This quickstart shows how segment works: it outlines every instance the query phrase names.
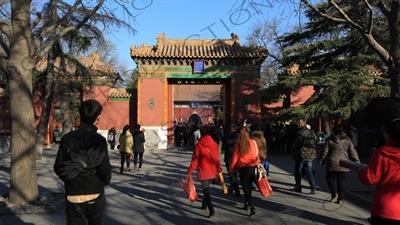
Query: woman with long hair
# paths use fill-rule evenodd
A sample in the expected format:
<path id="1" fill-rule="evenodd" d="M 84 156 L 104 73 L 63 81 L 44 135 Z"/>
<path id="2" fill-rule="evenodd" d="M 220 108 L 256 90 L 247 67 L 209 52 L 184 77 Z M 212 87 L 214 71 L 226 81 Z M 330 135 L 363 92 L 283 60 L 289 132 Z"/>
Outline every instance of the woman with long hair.
<path id="1" fill-rule="evenodd" d="M 335 125 L 333 128 L 333 135 L 329 137 L 326 143 L 323 151 L 320 158 L 320 164 L 322 165 L 326 164 L 326 179 L 331 193 L 331 197 L 330 202 L 332 202 L 337 198 L 336 204 L 342 204 L 345 192 L 345 177 L 347 172 L 348 174 L 349 169 L 339 166 L 340 160 L 351 160 L 356 162 L 360 162 L 358 155 L 353 145 L 351 140 L 344 132 L 344 127 L 341 125 Z"/>
<path id="2" fill-rule="evenodd" d="M 119 138 L 119 150 L 121 157 L 121 162 L 120 173 L 123 173 L 124 169 L 124 165 L 126 161 L 126 171 L 129 172 L 131 171 L 129 165 L 130 167 L 130 156 L 132 153 L 133 139 L 132 135 L 129 130 L 130 128 L 130 126 L 129 125 L 125 125 L 123 128 L 123 130 Z"/>
<path id="3" fill-rule="evenodd" d="M 373 225 L 400 225 L 400 206 L 399 202 L 400 196 L 399 186 L 400 182 L 400 178 L 399 174 L 400 168 L 400 118 L 391 120 L 385 124 L 383 133 L 386 143 L 374 152 L 370 160 L 367 168 L 359 169 L 358 174 L 360 181 L 365 185 L 376 185 L 376 190 L 375 190 L 371 206 L 371 214 L 370 223 Z"/>
<path id="4" fill-rule="evenodd" d="M 133 147 L 133 154 L 134 170 L 140 171 L 142 167 L 143 161 L 143 157 L 145 149 L 144 146 L 145 141 L 145 137 L 144 133 L 141 129 L 141 125 L 137 123 L 133 132 L 133 138 L 134 142 Z M 139 165 L 137 168 L 137 164 L 139 160 Z"/>
<path id="5" fill-rule="evenodd" d="M 217 173 L 222 173 L 222 169 L 219 156 L 218 147 L 216 143 L 211 136 L 211 128 L 207 126 L 203 126 L 200 128 L 201 138 L 195 146 L 192 157 L 191 163 L 187 171 L 188 176 L 197 168 L 197 177 L 201 184 L 203 191 L 204 196 L 201 209 L 206 210 L 208 207 L 209 211 L 209 218 L 214 216 L 215 212 L 211 199 L 209 187 L 212 182 L 216 177 Z"/>
<path id="6" fill-rule="evenodd" d="M 252 201 L 252 184 L 255 179 L 255 174 L 256 168 L 259 162 L 259 156 L 257 153 L 257 149 L 258 147 L 255 141 L 250 139 L 248 127 L 244 126 L 239 129 L 239 133 L 238 140 L 234 147 L 234 151 L 232 157 L 231 162 L 229 166 L 229 171 L 234 171 L 234 169 L 238 169 L 243 191 L 245 197 L 245 201 L 243 209 L 247 211 L 250 206 L 250 217 L 254 215 L 256 211 Z"/>

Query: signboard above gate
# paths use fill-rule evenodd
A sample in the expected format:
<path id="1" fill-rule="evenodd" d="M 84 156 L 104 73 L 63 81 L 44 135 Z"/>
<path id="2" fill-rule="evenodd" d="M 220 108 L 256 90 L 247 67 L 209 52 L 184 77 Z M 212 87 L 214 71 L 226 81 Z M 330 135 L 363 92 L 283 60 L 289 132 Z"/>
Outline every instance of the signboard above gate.
<path id="1" fill-rule="evenodd" d="M 194 60 L 193 63 L 193 73 L 196 74 L 204 74 L 204 61 L 202 60 Z"/>

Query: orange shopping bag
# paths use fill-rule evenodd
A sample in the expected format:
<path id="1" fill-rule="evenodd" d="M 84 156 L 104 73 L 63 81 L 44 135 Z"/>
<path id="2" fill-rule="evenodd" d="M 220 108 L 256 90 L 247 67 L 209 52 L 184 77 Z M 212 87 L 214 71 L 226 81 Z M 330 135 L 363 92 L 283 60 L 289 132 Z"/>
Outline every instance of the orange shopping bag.
<path id="1" fill-rule="evenodd" d="M 192 179 L 191 175 L 187 175 L 186 179 L 185 180 L 181 179 L 179 181 L 181 186 L 184 190 L 187 195 L 188 195 L 188 199 L 192 202 L 196 201 L 198 197 L 198 195 L 195 188 L 193 179 Z"/>
<path id="2" fill-rule="evenodd" d="M 273 191 L 271 187 L 267 178 L 265 177 L 263 177 L 259 179 L 254 180 L 260 192 L 263 197 L 267 197 L 271 195 L 273 192 Z"/>

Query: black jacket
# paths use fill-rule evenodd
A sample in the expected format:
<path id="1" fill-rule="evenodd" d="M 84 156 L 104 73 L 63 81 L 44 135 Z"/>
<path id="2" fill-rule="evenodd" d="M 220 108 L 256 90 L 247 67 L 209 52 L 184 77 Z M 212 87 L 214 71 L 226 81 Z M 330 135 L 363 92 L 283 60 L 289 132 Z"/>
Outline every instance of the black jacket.
<path id="1" fill-rule="evenodd" d="M 232 133 L 229 133 L 229 134 L 225 136 L 224 141 L 224 159 L 225 163 L 229 164 L 231 161 L 234 149 L 234 146 L 237 141 L 238 137 L 238 133 L 236 132 Z"/>
<path id="2" fill-rule="evenodd" d="M 143 132 L 141 131 L 135 131 L 133 134 L 134 143 L 133 148 L 133 152 L 137 152 L 140 153 L 145 151 L 144 145 L 145 141 L 145 136 Z"/>
<path id="3" fill-rule="evenodd" d="M 65 182 L 65 190 L 67 195 L 76 195 L 91 194 L 104 193 L 104 186 L 110 184 L 111 178 L 111 167 L 109 159 L 106 140 L 104 137 L 97 133 L 97 127 L 90 124 L 81 124 L 78 130 L 69 132 L 61 140 L 54 166 L 54 170 L 60 179 Z"/>

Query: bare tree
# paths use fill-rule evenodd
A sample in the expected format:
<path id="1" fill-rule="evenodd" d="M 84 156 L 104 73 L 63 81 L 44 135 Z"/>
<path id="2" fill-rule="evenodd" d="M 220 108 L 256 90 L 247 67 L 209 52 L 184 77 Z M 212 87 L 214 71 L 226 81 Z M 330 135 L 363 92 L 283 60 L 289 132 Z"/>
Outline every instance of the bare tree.
<path id="1" fill-rule="evenodd" d="M 0 39 L 0 44 L 6 55 L 0 58 L 0 64 L 7 77 L 10 96 L 10 104 L 12 124 L 12 131 L 11 140 L 12 144 L 11 155 L 11 170 L 9 199 L 11 203 L 18 205 L 25 205 L 33 202 L 39 197 L 36 173 L 35 133 L 33 108 L 32 101 L 32 71 L 37 62 L 49 53 L 60 39 L 69 32 L 82 28 L 95 15 L 97 11 L 104 8 L 105 0 L 87 1 L 78 0 L 69 5 L 63 12 L 62 16 L 58 17 L 56 21 L 44 21 L 42 15 L 38 12 L 32 16 L 31 9 L 36 7 L 31 0 L 11 0 L 10 3 L 4 3 L 0 9 L 2 16 L 0 19 L 0 31 L 4 39 Z M 77 12 L 81 12 L 80 16 L 75 18 L 75 22 L 70 20 Z M 54 30 L 56 31 L 55 35 L 48 36 Z M 61 5 L 65 2 L 54 0 Z M 116 0 L 115 3 L 121 4 L 121 1 Z M 4 17 L 10 13 L 10 18 Z"/>
<path id="2" fill-rule="evenodd" d="M 271 85 L 277 81 L 281 68 L 281 64 L 283 48 L 276 40 L 279 36 L 283 34 L 282 26 L 282 21 L 275 18 L 270 20 L 265 20 L 262 22 L 258 22 L 250 27 L 250 31 L 246 38 L 247 41 L 250 46 L 268 48 L 269 56 L 264 62 L 261 66 L 261 87 L 265 88 Z"/>

